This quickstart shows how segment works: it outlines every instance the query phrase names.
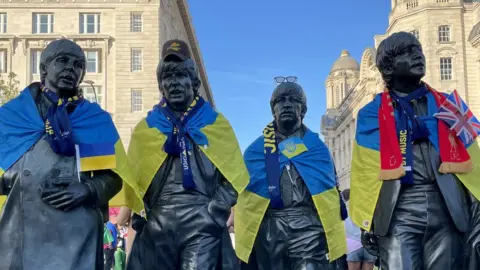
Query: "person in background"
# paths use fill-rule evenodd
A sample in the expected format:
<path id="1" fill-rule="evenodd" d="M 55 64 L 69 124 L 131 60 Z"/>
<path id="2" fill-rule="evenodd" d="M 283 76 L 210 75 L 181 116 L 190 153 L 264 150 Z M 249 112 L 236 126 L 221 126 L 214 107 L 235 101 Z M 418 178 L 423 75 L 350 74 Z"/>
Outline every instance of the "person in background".
<path id="1" fill-rule="evenodd" d="M 348 268 L 350 270 L 372 270 L 376 261 L 376 257 L 367 252 L 367 251 L 361 244 L 361 231 L 359 227 L 354 224 L 349 216 L 345 221 L 345 225 L 348 243 L 351 244 L 357 243 L 360 248 L 352 247 L 350 244 L 347 256 Z M 350 189 L 346 189 L 342 191 L 343 197 L 347 205 L 347 210 L 350 197 Z"/>
<path id="2" fill-rule="evenodd" d="M 125 238 L 126 228 L 124 227 L 120 227 L 117 223 L 117 229 L 119 233 L 119 236 L 116 250 L 114 254 L 114 270 L 124 270 L 126 266 L 125 242 Z"/>
<path id="3" fill-rule="evenodd" d="M 113 239 L 111 243 L 104 246 L 105 262 L 104 270 L 111 270 L 114 265 L 114 261 L 115 257 L 114 256 L 116 249 L 118 241 L 118 234 L 116 226 L 116 215 L 110 215 L 110 219 L 106 224 L 107 229 L 109 230 L 111 234 Z"/>

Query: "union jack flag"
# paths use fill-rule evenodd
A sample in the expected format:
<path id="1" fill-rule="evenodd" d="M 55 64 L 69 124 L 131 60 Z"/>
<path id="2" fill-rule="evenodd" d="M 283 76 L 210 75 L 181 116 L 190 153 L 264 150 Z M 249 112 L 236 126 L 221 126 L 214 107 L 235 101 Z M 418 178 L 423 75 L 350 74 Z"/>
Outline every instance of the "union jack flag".
<path id="1" fill-rule="evenodd" d="M 476 137 L 480 135 L 480 123 L 476 117 L 473 114 L 465 103 L 461 98 L 455 89 L 447 98 L 434 115 L 437 118 L 445 122 L 449 125 L 450 129 L 455 131 L 457 135 L 466 146 L 473 142 Z"/>

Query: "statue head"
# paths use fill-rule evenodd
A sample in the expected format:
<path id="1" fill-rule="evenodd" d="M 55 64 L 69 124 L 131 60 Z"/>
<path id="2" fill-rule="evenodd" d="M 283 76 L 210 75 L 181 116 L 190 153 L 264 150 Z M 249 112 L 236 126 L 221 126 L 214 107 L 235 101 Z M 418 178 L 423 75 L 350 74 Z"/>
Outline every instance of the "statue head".
<path id="1" fill-rule="evenodd" d="M 40 74 L 42 84 L 62 97 L 70 97 L 78 94 L 78 88 L 85 75 L 86 65 L 86 58 L 83 49 L 78 45 L 72 41 L 65 39 L 51 41 L 41 55 L 40 64 Z"/>
<path id="2" fill-rule="evenodd" d="M 167 102 L 174 111 L 184 112 L 193 101 L 193 100 L 198 93 L 201 83 L 198 74 L 198 69 L 196 64 L 191 58 L 188 46 L 184 41 L 178 40 L 169 40 L 164 45 L 162 51 L 162 59 L 158 65 L 156 74 L 160 91 L 167 101 Z"/>
<path id="3" fill-rule="evenodd" d="M 420 42 L 412 34 L 405 32 L 397 32 L 388 37 L 379 44 L 376 57 L 376 64 L 388 89 L 394 89 L 400 91 L 412 91 L 416 89 L 425 75 L 425 59 Z"/>
<path id="4" fill-rule="evenodd" d="M 307 103 L 306 96 L 302 88 L 299 84 L 292 82 L 283 82 L 278 85 L 273 92 L 270 102 L 270 105 L 272 112 L 278 131 L 284 135 L 289 135 L 295 132 L 301 125 L 307 111 Z"/>

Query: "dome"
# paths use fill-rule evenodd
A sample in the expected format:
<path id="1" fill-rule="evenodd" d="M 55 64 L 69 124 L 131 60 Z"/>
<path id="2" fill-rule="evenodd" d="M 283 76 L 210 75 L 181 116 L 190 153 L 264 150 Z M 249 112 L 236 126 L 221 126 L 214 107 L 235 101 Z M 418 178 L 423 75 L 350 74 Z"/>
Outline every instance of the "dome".
<path id="1" fill-rule="evenodd" d="M 350 69 L 359 70 L 359 64 L 354 58 L 350 56 L 349 52 L 347 50 L 343 50 L 340 57 L 334 63 L 331 69 L 331 71 L 343 70 Z"/>

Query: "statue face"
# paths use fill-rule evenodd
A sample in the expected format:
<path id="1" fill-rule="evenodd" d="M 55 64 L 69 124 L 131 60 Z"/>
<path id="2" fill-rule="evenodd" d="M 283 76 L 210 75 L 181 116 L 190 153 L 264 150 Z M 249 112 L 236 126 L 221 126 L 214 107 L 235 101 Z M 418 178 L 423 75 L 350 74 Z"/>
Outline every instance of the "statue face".
<path id="1" fill-rule="evenodd" d="M 280 130 L 289 130 L 290 128 L 295 126 L 302 121 L 302 107 L 303 109 L 302 97 L 297 93 L 293 93 L 287 90 L 279 92 L 277 96 L 274 99 L 273 108 L 273 112 L 276 123 Z"/>
<path id="2" fill-rule="evenodd" d="M 77 90 L 80 83 L 83 78 L 85 67 L 85 60 L 83 57 L 70 54 L 60 54 L 47 64 L 43 67 L 45 75 L 45 83 L 48 88 L 56 92 L 60 95 L 64 94 L 69 95 L 75 95 Z"/>
<path id="3" fill-rule="evenodd" d="M 425 57 L 423 53 L 421 45 L 416 41 L 402 49 L 399 53 L 395 58 L 393 68 L 393 79 L 414 78 L 419 80 L 425 76 Z"/>
<path id="4" fill-rule="evenodd" d="M 164 95 L 169 104 L 174 110 L 181 111 L 185 111 L 188 107 L 193 101 L 194 97 L 194 93 L 193 84 L 191 79 L 186 69 L 178 65 L 175 67 L 164 71 L 161 76 L 161 88 Z"/>

